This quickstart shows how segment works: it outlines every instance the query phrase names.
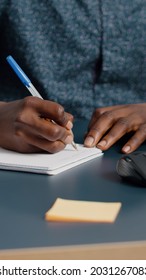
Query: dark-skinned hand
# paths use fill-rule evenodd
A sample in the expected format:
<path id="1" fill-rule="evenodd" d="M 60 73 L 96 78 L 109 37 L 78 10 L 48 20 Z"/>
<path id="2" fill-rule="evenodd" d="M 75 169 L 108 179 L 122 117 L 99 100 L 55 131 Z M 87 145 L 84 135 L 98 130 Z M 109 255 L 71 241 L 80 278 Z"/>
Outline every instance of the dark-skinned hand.
<path id="1" fill-rule="evenodd" d="M 122 153 L 130 153 L 136 150 L 146 139 L 146 103 L 141 104 L 137 104 L 123 105 L 107 107 L 96 109 L 92 116 L 86 136 L 84 144 L 87 147 L 97 146 L 99 148 L 104 151 L 111 147 L 115 143 L 123 136 L 128 133 L 133 132 L 132 137 L 128 141 L 122 148 Z"/>
<path id="2" fill-rule="evenodd" d="M 29 153 L 46 151 L 50 153 L 54 153 L 59 151 L 63 149 L 66 145 L 71 143 L 73 139 L 73 135 L 71 131 L 72 127 L 73 117 L 71 114 L 65 112 L 62 106 L 54 102 L 43 100 L 36 97 L 27 97 L 21 100 L 10 102 L 0 102 L 0 146 L 4 148 L 20 152 Z"/>

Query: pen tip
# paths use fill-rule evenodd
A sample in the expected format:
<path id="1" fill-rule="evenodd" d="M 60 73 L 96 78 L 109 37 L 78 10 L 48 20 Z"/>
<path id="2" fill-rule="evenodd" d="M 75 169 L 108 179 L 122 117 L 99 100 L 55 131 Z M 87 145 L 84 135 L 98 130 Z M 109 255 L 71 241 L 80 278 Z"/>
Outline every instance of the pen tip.
<path id="1" fill-rule="evenodd" d="M 71 143 L 74 149 L 77 150 L 78 150 L 77 145 L 76 146 L 75 142 L 71 141 L 73 142 Z"/>

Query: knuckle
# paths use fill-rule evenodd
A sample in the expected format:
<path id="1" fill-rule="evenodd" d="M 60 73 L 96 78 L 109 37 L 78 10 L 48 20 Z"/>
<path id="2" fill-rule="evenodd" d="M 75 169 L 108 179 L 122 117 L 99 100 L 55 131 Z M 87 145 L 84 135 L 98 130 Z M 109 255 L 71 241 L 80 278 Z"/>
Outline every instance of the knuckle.
<path id="1" fill-rule="evenodd" d="M 98 127 L 94 126 L 93 127 L 92 126 L 90 130 L 89 137 L 90 135 L 93 136 L 91 135 L 93 131 L 93 133 L 98 133 L 99 134 L 100 133 L 100 129 Z"/>
<path id="2" fill-rule="evenodd" d="M 26 114 L 24 110 L 23 110 L 19 112 L 16 117 L 16 122 L 19 123 L 25 123 L 26 121 L 25 122 L 26 116 Z"/>
<path id="3" fill-rule="evenodd" d="M 19 125 L 16 125 L 15 128 L 15 132 L 14 132 L 16 136 L 23 137 L 24 133 L 22 129 Z"/>
<path id="4" fill-rule="evenodd" d="M 65 117 L 64 116 L 64 108 L 59 104 L 58 103 L 56 107 L 55 105 L 54 111 L 55 109 L 55 113 L 57 113 L 57 115 L 61 118 Z"/>
<path id="5" fill-rule="evenodd" d="M 103 114 L 103 112 L 102 108 L 96 108 L 93 113 L 93 118 L 97 118 Z"/>
<path id="6" fill-rule="evenodd" d="M 137 146 L 139 142 L 139 138 L 137 136 L 133 136 L 132 141 L 133 148 L 134 147 L 136 147 Z"/>
<path id="7" fill-rule="evenodd" d="M 56 125 L 54 125 L 54 127 L 51 133 L 51 137 L 53 140 L 57 140 L 60 136 L 60 130 L 58 126 Z"/>
<path id="8" fill-rule="evenodd" d="M 23 99 L 23 105 L 22 106 L 23 108 L 27 108 L 31 106 L 35 103 L 36 103 L 37 98 L 30 96 L 26 97 Z"/>
<path id="9" fill-rule="evenodd" d="M 103 117 L 113 120 L 114 116 L 114 115 L 113 111 L 105 111 L 102 115 Z"/>
<path id="10" fill-rule="evenodd" d="M 36 103 L 36 98 L 32 97 L 25 97 L 22 101 L 19 111 L 16 117 L 16 122 L 21 123 L 26 123 L 26 120 L 28 116 L 28 108 L 30 108 L 35 101 Z"/>
<path id="11" fill-rule="evenodd" d="M 55 117 L 56 115 L 59 122 L 60 123 L 63 125 L 66 125 L 67 121 L 68 121 L 67 114 L 66 114 L 64 109 L 63 106 L 62 106 L 59 104 L 55 104 L 54 109 L 54 111 Z"/>
<path id="12" fill-rule="evenodd" d="M 146 138 L 146 124 L 144 124 L 140 126 L 139 129 L 140 132 L 145 135 Z"/>
<path id="13" fill-rule="evenodd" d="M 111 138 L 109 139 L 117 138 L 117 131 L 110 130 L 108 133 L 108 139 Z"/>
<path id="14" fill-rule="evenodd" d="M 124 126 L 126 128 L 130 127 L 129 126 L 129 122 L 128 118 L 124 117 L 123 117 L 119 119 L 117 123 L 120 125 Z"/>

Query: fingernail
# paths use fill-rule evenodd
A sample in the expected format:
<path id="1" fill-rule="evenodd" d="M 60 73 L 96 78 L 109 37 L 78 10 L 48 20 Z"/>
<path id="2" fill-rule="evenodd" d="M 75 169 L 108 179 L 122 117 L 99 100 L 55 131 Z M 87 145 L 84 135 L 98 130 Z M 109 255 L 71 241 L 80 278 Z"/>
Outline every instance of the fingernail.
<path id="1" fill-rule="evenodd" d="M 66 144 L 70 144 L 73 140 L 73 136 L 71 135 L 69 135 L 65 138 L 64 143 Z"/>
<path id="2" fill-rule="evenodd" d="M 85 139 L 84 144 L 86 146 L 92 146 L 94 142 L 94 138 L 91 136 L 89 136 Z"/>
<path id="3" fill-rule="evenodd" d="M 130 151 L 131 147 L 129 146 L 125 146 L 122 150 L 124 151 L 122 152 L 128 153 Z"/>
<path id="4" fill-rule="evenodd" d="M 73 123 L 70 121 L 68 121 L 66 125 L 66 128 L 70 130 L 73 128 Z"/>
<path id="5" fill-rule="evenodd" d="M 98 143 L 98 146 L 105 147 L 107 143 L 107 141 L 106 140 L 102 140 L 102 141 Z"/>

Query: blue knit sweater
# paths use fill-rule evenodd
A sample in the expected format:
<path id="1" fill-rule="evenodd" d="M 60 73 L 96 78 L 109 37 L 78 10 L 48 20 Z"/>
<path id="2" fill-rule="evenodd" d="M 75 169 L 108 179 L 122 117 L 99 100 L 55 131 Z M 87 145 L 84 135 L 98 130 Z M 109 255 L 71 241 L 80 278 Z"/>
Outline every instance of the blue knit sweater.
<path id="1" fill-rule="evenodd" d="M 24 70 L 45 99 L 49 99 L 58 102 L 64 106 L 67 111 L 72 113 L 76 116 L 86 118 L 90 118 L 91 114 L 95 108 L 108 105 L 128 103 L 145 102 L 146 98 L 146 61 L 145 57 L 146 51 L 146 0 L 98 0 L 33 0 L 1 0 L 0 9 L 0 34 L 1 38 L 0 51 L 0 100 L 10 100 L 22 98 L 28 94 L 26 90 L 12 72 L 5 60 L 6 56 L 10 54 L 14 57 Z"/>

